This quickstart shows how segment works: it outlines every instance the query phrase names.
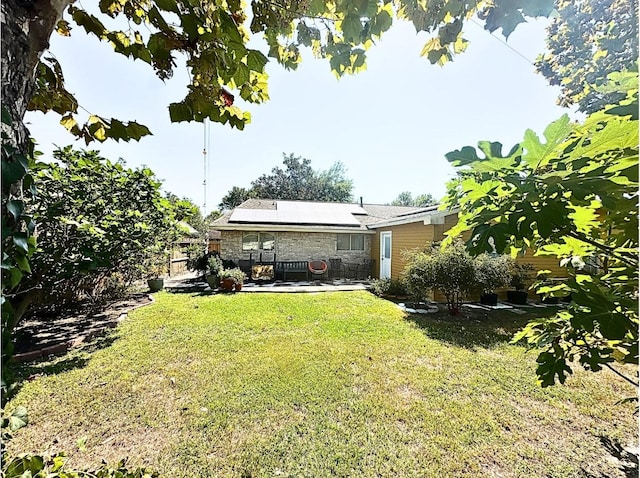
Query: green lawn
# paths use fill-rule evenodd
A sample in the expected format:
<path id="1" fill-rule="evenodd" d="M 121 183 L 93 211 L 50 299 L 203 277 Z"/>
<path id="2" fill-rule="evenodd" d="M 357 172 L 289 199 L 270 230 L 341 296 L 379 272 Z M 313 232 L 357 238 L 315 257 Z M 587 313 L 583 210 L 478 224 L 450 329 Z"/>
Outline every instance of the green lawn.
<path id="1" fill-rule="evenodd" d="M 637 429 L 633 405 L 613 405 L 636 391 L 608 371 L 596 374 L 579 371 L 564 385 L 541 390 L 535 382 L 535 355 L 508 343 L 509 337 L 523 322 L 523 317 L 507 312 L 478 320 L 457 320 L 427 316 L 407 316 L 393 304 L 363 292 L 312 294 L 261 294 L 209 295 L 156 294 L 156 304 L 136 310 L 108 338 L 52 362 L 30 364 L 21 372 L 26 375 L 42 374 L 25 383 L 13 403 L 27 405 L 32 423 L 18 432 L 9 446 L 9 451 L 68 451 L 74 466 L 90 466 L 128 456 L 131 464 L 150 466 L 168 476 L 306 477 L 579 476 L 623 475 L 601 443 L 601 438 L 626 445 L 634 443 Z M 86 440 L 86 447 L 77 448 L 78 439 Z"/>

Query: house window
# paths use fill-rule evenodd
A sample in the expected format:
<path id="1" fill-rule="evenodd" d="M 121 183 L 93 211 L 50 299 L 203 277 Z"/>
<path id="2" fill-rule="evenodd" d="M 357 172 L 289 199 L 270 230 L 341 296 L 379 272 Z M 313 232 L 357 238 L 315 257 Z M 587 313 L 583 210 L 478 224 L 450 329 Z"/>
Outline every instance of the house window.
<path id="1" fill-rule="evenodd" d="M 243 233 L 242 248 L 243 251 L 260 250 L 274 250 L 275 244 L 275 235 L 271 233 L 263 232 L 252 232 L 248 233 Z"/>
<path id="2" fill-rule="evenodd" d="M 352 251 L 364 251 L 364 234 L 337 234 L 337 250 Z"/>

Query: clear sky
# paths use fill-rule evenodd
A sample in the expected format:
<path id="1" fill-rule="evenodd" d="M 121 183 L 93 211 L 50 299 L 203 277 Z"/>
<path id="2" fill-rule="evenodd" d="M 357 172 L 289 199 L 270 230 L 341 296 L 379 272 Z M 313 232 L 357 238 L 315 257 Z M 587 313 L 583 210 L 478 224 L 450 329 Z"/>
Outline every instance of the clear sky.
<path id="1" fill-rule="evenodd" d="M 242 132 L 216 123 L 211 123 L 207 193 L 207 212 L 213 210 L 232 186 L 248 187 L 251 181 L 282 163 L 282 153 L 292 153 L 310 159 L 313 168 L 323 170 L 340 160 L 354 184 L 353 198 L 380 204 L 391 202 L 402 190 L 416 195 L 430 193 L 439 199 L 445 192 L 445 182 L 455 174 L 443 155 L 449 151 L 484 140 L 501 141 L 507 148 L 520 141 L 527 127 L 541 135 L 545 126 L 568 111 L 555 105 L 558 89 L 550 87 L 530 63 L 473 23 L 465 25 L 465 37 L 471 42 L 466 52 L 444 67 L 434 66 L 418 55 L 428 36 L 416 34 L 412 24 L 399 22 L 368 53 L 368 70 L 339 80 L 330 71 L 328 61 L 315 60 L 308 53 L 298 71 L 286 71 L 273 60 L 268 64 L 270 101 L 262 105 L 244 104 L 237 94 L 235 104 L 252 112 L 252 121 Z M 145 63 L 128 60 L 76 27 L 69 39 L 54 35 L 50 50 L 62 64 L 68 87 L 85 109 L 103 116 L 136 121 L 149 127 L 154 135 L 131 143 L 106 142 L 89 145 L 111 160 L 123 158 L 129 166 L 148 165 L 162 181 L 164 189 L 182 197 L 188 197 L 201 207 L 204 203 L 203 124 L 197 123 L 170 123 L 167 105 L 184 97 L 188 80 L 186 67 L 180 66 L 171 80 L 163 84 Z M 56 114 L 29 113 L 26 120 L 46 160 L 55 146 L 73 144 L 73 138 L 60 124 Z M 544 50 L 545 20 L 519 25 L 507 43 L 531 61 Z"/>

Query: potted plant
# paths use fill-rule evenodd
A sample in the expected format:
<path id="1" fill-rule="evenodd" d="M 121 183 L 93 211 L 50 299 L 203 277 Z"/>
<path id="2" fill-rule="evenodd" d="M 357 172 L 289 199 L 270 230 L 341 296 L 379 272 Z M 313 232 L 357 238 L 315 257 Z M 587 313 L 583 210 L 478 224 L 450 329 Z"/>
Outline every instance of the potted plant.
<path id="1" fill-rule="evenodd" d="M 220 286 L 220 277 L 223 270 L 223 263 L 221 258 L 216 255 L 212 255 L 209 259 L 207 264 L 206 275 L 206 280 L 210 288 L 214 290 Z"/>
<path id="2" fill-rule="evenodd" d="M 534 269 L 533 265 L 528 263 L 522 264 L 514 262 L 511 269 L 511 279 L 510 284 L 515 290 L 507 291 L 507 298 L 508 302 L 519 305 L 524 305 L 527 303 L 528 295 L 527 291 L 525 290 L 531 279 Z"/>
<path id="3" fill-rule="evenodd" d="M 512 279 L 511 272 L 511 260 L 509 256 L 503 255 L 492 255 L 484 253 L 474 259 L 475 278 L 478 291 L 480 294 L 480 303 L 485 305 L 496 306 L 498 301 L 498 295 L 495 290 L 509 285 Z"/>
<path id="4" fill-rule="evenodd" d="M 211 254 L 206 251 L 202 251 L 202 245 L 193 245 L 188 248 L 186 252 L 187 258 L 186 266 L 188 270 L 198 272 L 205 279 L 207 275 L 209 270 L 209 259 L 211 258 Z"/>
<path id="5" fill-rule="evenodd" d="M 239 291 L 241 290 L 246 276 L 239 268 L 235 267 L 222 270 L 219 277 L 223 288 L 227 291 L 233 291 L 231 290 Z"/>
<path id="6" fill-rule="evenodd" d="M 145 271 L 147 282 L 150 292 L 158 292 L 164 288 L 164 277 L 166 274 L 168 269 L 166 256 L 161 251 L 153 254 L 149 257 L 145 266 Z"/>

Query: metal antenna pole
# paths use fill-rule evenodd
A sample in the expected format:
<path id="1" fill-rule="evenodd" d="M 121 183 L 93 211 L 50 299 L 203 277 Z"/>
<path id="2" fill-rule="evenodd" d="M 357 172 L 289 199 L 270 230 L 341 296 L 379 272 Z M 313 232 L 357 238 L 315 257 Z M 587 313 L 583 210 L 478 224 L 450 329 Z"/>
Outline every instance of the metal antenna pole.
<path id="1" fill-rule="evenodd" d="M 207 138 L 208 134 L 207 127 L 207 121 L 206 117 L 203 121 L 203 169 L 203 185 L 204 191 L 203 212 L 203 216 L 206 217 L 207 211 L 207 176 L 208 172 L 207 163 Z"/>
<path id="2" fill-rule="evenodd" d="M 208 128 L 207 117 L 203 121 L 203 166 L 203 183 L 204 195 L 202 217 L 206 219 L 207 211 L 207 194 L 208 158 L 207 148 L 208 144 L 208 139 L 209 133 Z M 205 253 L 209 253 L 209 232 L 207 227 L 205 234 L 204 241 L 205 249 Z"/>

